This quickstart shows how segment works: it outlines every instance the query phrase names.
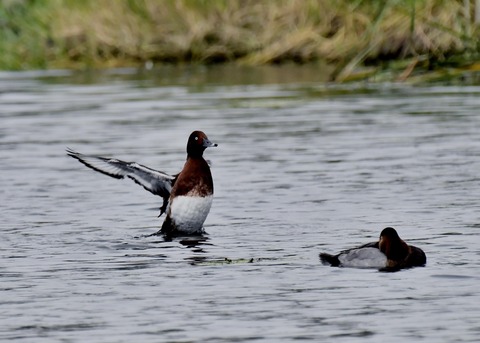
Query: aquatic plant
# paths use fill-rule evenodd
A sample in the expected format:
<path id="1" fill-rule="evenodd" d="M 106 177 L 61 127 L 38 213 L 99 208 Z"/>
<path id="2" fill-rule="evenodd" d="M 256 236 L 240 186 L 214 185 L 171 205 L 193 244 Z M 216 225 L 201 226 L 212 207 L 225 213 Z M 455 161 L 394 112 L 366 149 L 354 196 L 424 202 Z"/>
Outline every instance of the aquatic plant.
<path id="1" fill-rule="evenodd" d="M 335 79 L 347 80 L 357 67 L 386 61 L 410 58 L 414 66 L 446 60 L 452 56 L 463 56 L 467 61 L 477 60 L 479 53 L 479 28 L 474 22 L 474 12 L 480 5 L 480 0 L 475 7 L 469 1 L 439 0 L 388 0 L 384 1 L 364 0 L 287 0 L 267 1 L 245 0 L 119 0 L 115 1 L 73 0 L 3 0 L 0 5 L 0 69 L 109 67 L 162 62 L 212 63 L 233 61 L 248 64 L 278 63 L 288 61 L 303 63 L 321 59 L 336 65 Z"/>

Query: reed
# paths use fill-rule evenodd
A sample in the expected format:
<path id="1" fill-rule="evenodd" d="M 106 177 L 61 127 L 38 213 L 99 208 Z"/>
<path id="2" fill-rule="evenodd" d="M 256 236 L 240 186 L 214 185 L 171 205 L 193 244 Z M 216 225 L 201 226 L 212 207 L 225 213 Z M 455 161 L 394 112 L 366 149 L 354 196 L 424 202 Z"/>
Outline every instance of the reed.
<path id="1" fill-rule="evenodd" d="M 467 16 L 464 0 L 283 0 L 269 1 L 247 0 L 127 0 L 106 1 L 87 0 L 0 0 L 0 69 L 6 69 L 111 67 L 142 64 L 146 62 L 203 63 L 230 62 L 253 64 L 277 63 L 288 61 L 303 63 L 316 60 L 325 60 L 336 65 L 336 80 L 346 80 L 357 67 L 397 59 L 425 57 L 429 60 L 442 61 L 453 55 L 476 59 L 479 54 L 479 28 L 472 22 L 476 8 L 469 3 Z"/>

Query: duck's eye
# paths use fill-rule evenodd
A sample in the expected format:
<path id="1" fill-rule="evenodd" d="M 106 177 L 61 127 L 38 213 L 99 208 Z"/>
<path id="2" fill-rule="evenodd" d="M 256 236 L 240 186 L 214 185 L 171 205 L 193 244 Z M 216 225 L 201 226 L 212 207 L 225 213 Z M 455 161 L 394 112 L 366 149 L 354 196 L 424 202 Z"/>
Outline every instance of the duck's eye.
<path id="1" fill-rule="evenodd" d="M 195 140 L 198 141 L 199 137 L 197 136 L 195 136 Z"/>

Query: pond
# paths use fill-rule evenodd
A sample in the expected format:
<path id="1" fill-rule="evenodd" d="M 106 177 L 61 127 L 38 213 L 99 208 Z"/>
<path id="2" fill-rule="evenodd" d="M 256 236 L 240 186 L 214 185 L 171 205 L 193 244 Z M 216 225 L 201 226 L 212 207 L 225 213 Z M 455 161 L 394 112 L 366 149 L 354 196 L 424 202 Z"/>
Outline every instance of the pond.
<path id="1" fill-rule="evenodd" d="M 182 67 L 139 71 L 127 69 L 82 73 L 64 71 L 0 73 L 0 127 L 1 261 L 0 340 L 16 342 L 185 342 L 210 341 L 289 342 L 299 340 L 347 342 L 476 342 L 480 334 L 480 132 L 480 85 L 325 84 L 320 66 L 234 67 Z M 187 136 L 194 130 L 203 130 L 219 146 L 204 153 L 211 163 L 216 195 L 204 226 L 207 233 L 202 240 L 176 239 L 169 241 L 149 235 L 160 228 L 163 218 L 157 218 L 161 200 L 129 180 L 115 180 L 84 167 L 65 153 L 67 147 L 86 153 L 133 161 L 173 174 L 183 168 Z M 320 264 L 319 252 L 335 252 L 375 240 L 385 226 L 394 226 L 402 238 L 427 252 L 427 266 L 388 274 L 369 269 L 333 268 Z"/>

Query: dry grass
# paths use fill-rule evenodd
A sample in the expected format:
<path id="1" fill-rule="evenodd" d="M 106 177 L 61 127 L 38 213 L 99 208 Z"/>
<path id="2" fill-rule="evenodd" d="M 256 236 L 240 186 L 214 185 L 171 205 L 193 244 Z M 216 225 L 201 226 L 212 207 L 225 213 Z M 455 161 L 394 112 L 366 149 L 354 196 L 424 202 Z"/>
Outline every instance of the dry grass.
<path id="1" fill-rule="evenodd" d="M 0 29 L 0 48 L 7 52 L 0 57 L 0 67 L 6 69 L 69 67 L 98 67 L 139 64 L 147 61 L 208 63 L 229 61 L 250 64 L 276 63 L 286 61 L 305 62 L 321 59 L 337 64 L 339 78 L 365 62 L 427 55 L 435 59 L 469 50 L 478 53 L 478 30 L 467 36 L 472 26 L 465 19 L 463 1 L 445 0 L 362 0 L 283 0 L 269 1 L 247 0 L 126 0 L 107 1 L 85 0 L 41 0 L 34 2 L 23 0 L 2 0 L 0 8 Z"/>

